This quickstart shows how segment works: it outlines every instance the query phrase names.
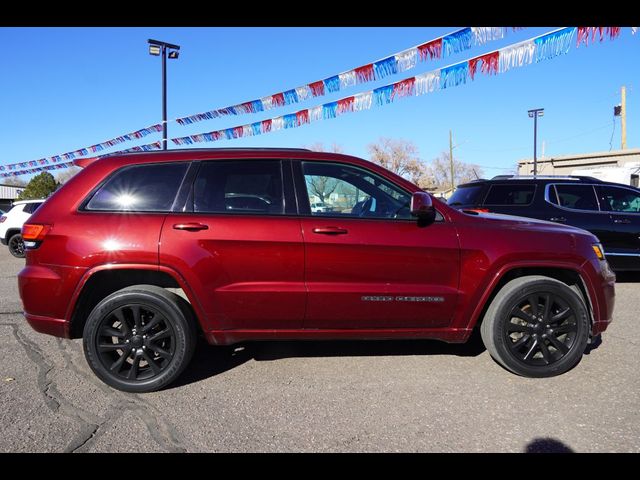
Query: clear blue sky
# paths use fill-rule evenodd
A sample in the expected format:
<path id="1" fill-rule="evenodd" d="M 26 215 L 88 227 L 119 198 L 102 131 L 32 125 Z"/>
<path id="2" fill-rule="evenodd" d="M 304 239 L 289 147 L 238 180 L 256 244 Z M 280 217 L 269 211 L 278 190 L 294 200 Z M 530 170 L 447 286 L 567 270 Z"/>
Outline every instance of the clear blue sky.
<path id="1" fill-rule="evenodd" d="M 4 45 L 0 81 L 0 165 L 36 159 L 79 149 L 161 121 L 161 60 L 148 54 L 148 37 L 182 45 L 180 59 L 168 61 L 168 115 L 171 119 L 251 100 L 316 81 L 387 56 L 466 26 L 437 27 L 395 27 L 213 28 L 0 28 L 0 44 Z M 427 161 L 448 150 L 448 129 L 454 131 L 455 157 L 482 166 L 487 177 L 513 170 L 519 159 L 532 156 L 533 126 L 526 110 L 543 106 L 546 115 L 539 121 L 539 153 L 544 140 L 546 156 L 609 150 L 613 127 L 613 106 L 620 102 L 620 86 L 627 85 L 627 147 L 640 147 L 640 32 L 633 35 L 624 27 L 620 38 L 572 48 L 569 54 L 490 77 L 479 73 L 475 81 L 450 89 L 398 100 L 386 106 L 255 137 L 194 145 L 200 147 L 298 147 L 318 142 L 341 145 L 345 152 L 368 159 L 367 145 L 382 136 L 407 139 L 417 144 L 421 158 Z M 508 33 L 505 38 L 438 61 L 421 62 L 412 70 L 305 102 L 252 115 L 230 116 L 183 127 L 174 122 L 169 124 L 169 138 L 210 131 L 253 122 L 324 103 L 454 63 L 557 28 L 536 27 Z M 160 133 L 118 146 L 113 151 L 161 139 Z M 620 122 L 616 119 L 613 149 L 620 148 Z"/>

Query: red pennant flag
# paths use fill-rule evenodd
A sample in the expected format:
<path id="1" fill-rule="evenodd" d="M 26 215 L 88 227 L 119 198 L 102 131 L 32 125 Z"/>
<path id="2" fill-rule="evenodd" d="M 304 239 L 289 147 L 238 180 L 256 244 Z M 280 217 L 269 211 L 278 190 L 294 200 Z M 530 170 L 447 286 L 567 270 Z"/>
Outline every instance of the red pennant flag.
<path id="1" fill-rule="evenodd" d="M 296 123 L 298 126 L 309 123 L 309 113 L 308 109 L 307 109 L 296 112 Z"/>
<path id="2" fill-rule="evenodd" d="M 414 91 L 415 77 L 412 77 L 401 81 L 394 84 L 393 85 L 392 99 L 397 96 L 398 97 L 402 97 L 412 95 Z"/>
<path id="3" fill-rule="evenodd" d="M 322 81 L 316 81 L 318 82 L 313 82 L 308 85 L 311 91 L 313 96 L 315 97 L 324 95 L 324 82 Z"/>
<path id="4" fill-rule="evenodd" d="M 374 69 L 373 64 L 369 64 L 362 66 L 355 69 L 356 79 L 358 83 L 362 83 L 372 81 L 374 80 Z"/>
<path id="5" fill-rule="evenodd" d="M 344 98 L 337 101 L 337 115 L 341 114 L 345 112 L 353 111 L 354 103 L 354 97 L 352 96 L 350 97 Z"/>
<path id="6" fill-rule="evenodd" d="M 284 97 L 283 93 L 279 93 L 272 95 L 272 105 L 273 107 L 278 106 L 284 106 L 285 102 L 284 101 Z"/>
<path id="7" fill-rule="evenodd" d="M 441 58 L 442 54 L 442 38 L 436 40 L 428 42 L 418 47 L 419 52 L 421 61 L 427 60 L 427 58 L 432 59 L 437 58 Z"/>
<path id="8" fill-rule="evenodd" d="M 262 129 L 262 133 L 266 133 L 271 131 L 272 124 L 272 120 L 270 119 L 266 119 L 268 120 L 263 120 L 261 123 Z"/>
<path id="9" fill-rule="evenodd" d="M 477 58 L 473 58 L 468 61 L 468 68 L 471 79 L 474 80 L 475 74 L 476 73 L 478 64 L 481 58 L 482 57 L 475 57 Z"/>

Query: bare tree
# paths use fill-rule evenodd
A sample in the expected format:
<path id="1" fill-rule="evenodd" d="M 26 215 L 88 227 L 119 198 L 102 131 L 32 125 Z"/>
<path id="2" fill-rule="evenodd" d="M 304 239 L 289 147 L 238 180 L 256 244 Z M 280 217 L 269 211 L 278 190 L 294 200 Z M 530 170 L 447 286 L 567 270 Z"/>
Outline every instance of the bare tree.
<path id="1" fill-rule="evenodd" d="M 81 168 L 76 166 L 72 166 L 57 174 L 56 175 L 56 179 L 59 184 L 63 184 L 65 183 L 75 175 L 82 170 L 81 169 Z"/>
<path id="2" fill-rule="evenodd" d="M 322 203 L 335 191 L 338 185 L 337 179 L 331 177 L 321 176 L 309 176 L 307 180 L 307 186 L 309 193 L 318 197 Z"/>
<path id="3" fill-rule="evenodd" d="M 11 177 L 7 177 L 7 178 L 0 181 L 3 185 L 20 187 L 24 187 L 26 186 L 28 182 L 21 179 L 15 176 Z"/>
<path id="4" fill-rule="evenodd" d="M 345 153 L 343 147 L 335 143 L 332 143 L 331 148 L 325 149 L 323 142 L 315 142 L 310 145 L 305 145 L 302 147 L 313 151 L 320 152 Z"/>
<path id="5" fill-rule="evenodd" d="M 433 180 L 435 188 L 451 188 L 451 165 L 448 153 L 442 152 L 440 155 L 430 162 L 429 167 L 430 175 Z M 454 156 L 453 161 L 454 186 L 468 182 L 482 176 L 483 172 L 479 166 L 474 164 L 470 164 L 457 160 Z"/>
<path id="6" fill-rule="evenodd" d="M 335 178 L 323 176 L 309 176 L 307 180 L 307 186 L 309 193 L 318 197 L 321 203 L 325 203 L 325 201 L 336 189 L 339 183 Z M 335 153 L 343 153 L 343 148 L 337 144 L 333 143 L 329 150 L 326 150 L 322 142 L 316 142 L 312 144 L 304 147 L 317 152 L 322 152 L 329 151 Z"/>
<path id="7" fill-rule="evenodd" d="M 432 183 L 429 177 L 429 172 L 426 165 L 418 156 L 418 149 L 416 145 L 410 141 L 402 139 L 383 138 L 379 139 L 377 143 L 372 143 L 367 146 L 370 156 L 371 161 L 415 183 L 422 188 L 428 186 Z"/>

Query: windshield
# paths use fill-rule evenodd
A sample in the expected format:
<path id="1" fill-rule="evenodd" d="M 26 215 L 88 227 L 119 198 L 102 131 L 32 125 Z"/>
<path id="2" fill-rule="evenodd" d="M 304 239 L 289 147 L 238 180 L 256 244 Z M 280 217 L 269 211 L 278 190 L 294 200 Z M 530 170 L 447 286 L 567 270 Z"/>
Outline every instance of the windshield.
<path id="1" fill-rule="evenodd" d="M 480 194 L 483 188 L 483 185 L 471 185 L 467 186 L 462 186 L 458 188 L 448 200 L 448 205 L 453 206 L 462 206 L 475 205 L 480 203 Z"/>

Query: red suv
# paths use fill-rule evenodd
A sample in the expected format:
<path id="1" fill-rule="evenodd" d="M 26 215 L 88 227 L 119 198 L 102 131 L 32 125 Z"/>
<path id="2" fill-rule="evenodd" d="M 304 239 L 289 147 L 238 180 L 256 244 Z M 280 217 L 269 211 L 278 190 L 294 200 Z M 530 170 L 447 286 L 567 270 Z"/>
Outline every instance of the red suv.
<path id="1" fill-rule="evenodd" d="M 26 318 L 36 331 L 69 338 L 82 337 L 87 362 L 99 378 L 114 388 L 135 392 L 154 391 L 176 380 L 191 359 L 198 333 L 214 346 L 253 340 L 296 339 L 369 339 L 432 338 L 450 342 L 465 342 L 477 326 L 492 358 L 514 373 L 531 377 L 546 377 L 563 373 L 578 363 L 589 341 L 605 330 L 613 315 L 615 277 L 608 266 L 597 238 L 586 231 L 543 221 L 493 214 L 464 213 L 435 200 L 410 182 L 370 162 L 349 156 L 292 149 L 187 150 L 115 155 L 77 162 L 84 168 L 36 211 L 22 229 L 27 254 L 25 268 L 19 273 L 19 287 Z M 327 209 L 311 209 L 313 203 L 324 203 Z"/>

